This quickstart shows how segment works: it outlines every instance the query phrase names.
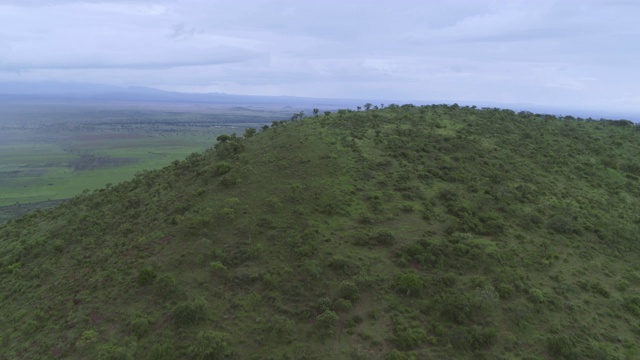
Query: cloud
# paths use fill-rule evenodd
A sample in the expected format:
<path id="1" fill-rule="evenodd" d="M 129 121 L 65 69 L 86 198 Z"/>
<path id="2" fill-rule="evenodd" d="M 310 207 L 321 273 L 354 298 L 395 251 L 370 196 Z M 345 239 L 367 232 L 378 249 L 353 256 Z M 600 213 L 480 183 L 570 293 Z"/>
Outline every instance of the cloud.
<path id="1" fill-rule="evenodd" d="M 635 44 L 640 36 L 640 26 L 635 18 L 640 3 L 633 1 L 577 0 L 457 0 L 426 2 L 417 0 L 347 1 L 244 0 L 240 1 L 175 0 L 157 1 L 133 0 L 4 0 L 0 6 L 0 70 L 0 78 L 48 79 L 114 83 L 120 85 L 143 85 L 182 90 L 344 97 L 451 99 L 455 101 L 495 100 L 521 102 L 563 103 L 607 106 L 607 99 L 632 98 L 640 75 L 635 69 L 640 50 Z"/>

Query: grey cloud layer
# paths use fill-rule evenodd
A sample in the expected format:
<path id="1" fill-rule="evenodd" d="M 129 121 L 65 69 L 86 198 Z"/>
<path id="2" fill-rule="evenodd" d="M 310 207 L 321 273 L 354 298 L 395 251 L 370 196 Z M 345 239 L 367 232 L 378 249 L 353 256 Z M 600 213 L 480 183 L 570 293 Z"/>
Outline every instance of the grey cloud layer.
<path id="1" fill-rule="evenodd" d="M 618 106 L 640 106 L 640 97 L 631 87 L 640 79 L 635 67 L 640 51 L 636 44 L 640 31 L 636 20 L 640 7 L 632 1 L 561 0 L 520 1 L 516 0 L 398 1 L 296 1 L 292 0 L 230 1 L 179 0 L 169 1 L 32 1 L 4 1 L 0 7 L 0 79 L 68 78 L 77 81 L 135 83 L 179 90 L 383 98 L 485 100 L 548 103 L 573 102 L 569 105 L 605 104 L 618 98 Z"/>

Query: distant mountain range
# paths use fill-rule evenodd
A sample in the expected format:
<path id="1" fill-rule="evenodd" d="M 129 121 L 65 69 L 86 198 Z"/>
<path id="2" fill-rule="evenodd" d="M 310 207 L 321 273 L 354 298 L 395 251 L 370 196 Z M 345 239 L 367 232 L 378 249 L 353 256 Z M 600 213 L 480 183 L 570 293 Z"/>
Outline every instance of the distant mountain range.
<path id="1" fill-rule="evenodd" d="M 156 102 L 169 103 L 196 103 L 239 105 L 245 105 L 249 104 L 256 105 L 302 106 L 309 105 L 317 106 L 352 107 L 364 104 L 366 100 L 344 99 L 309 98 L 290 96 L 269 96 L 237 95 L 222 93 L 187 93 L 166 91 L 154 88 L 135 86 L 123 87 L 101 84 L 42 82 L 31 83 L 21 82 L 0 82 L 0 101 L 38 101 L 51 100 L 66 101 L 145 102 L 152 103 Z"/>
<path id="2" fill-rule="evenodd" d="M 558 115 L 569 115 L 586 118 L 628 119 L 640 123 L 640 111 L 634 112 L 627 112 L 604 109 L 586 109 L 566 107 L 556 107 L 525 103 L 503 103 L 487 101 L 475 102 L 460 100 L 446 100 L 438 99 L 426 100 L 404 99 L 360 99 L 316 98 L 288 96 L 239 95 L 223 93 L 189 93 L 166 91 L 149 87 L 133 86 L 126 87 L 102 84 L 62 82 L 46 81 L 48 82 L 0 82 L 0 102 L 60 101 L 67 102 L 87 101 L 96 102 L 167 103 L 229 105 L 253 105 L 282 107 L 287 106 L 311 108 L 318 107 L 323 109 L 342 108 L 354 108 L 368 102 L 374 104 L 398 104 L 411 103 L 416 105 L 433 104 L 450 104 L 457 103 L 461 105 L 496 108 L 506 108 L 518 111 Z"/>

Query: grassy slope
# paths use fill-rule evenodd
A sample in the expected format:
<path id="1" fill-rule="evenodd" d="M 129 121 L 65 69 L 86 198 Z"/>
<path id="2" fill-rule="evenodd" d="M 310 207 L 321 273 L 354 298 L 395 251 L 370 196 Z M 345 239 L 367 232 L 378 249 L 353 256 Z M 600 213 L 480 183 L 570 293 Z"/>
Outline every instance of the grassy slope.
<path id="1" fill-rule="evenodd" d="M 130 181 L 78 197 L 54 210 L 37 212 L 0 227 L 0 347 L 8 358 L 217 358 L 213 354 L 242 358 L 518 358 L 613 359 L 637 357 L 640 332 L 640 273 L 637 263 L 640 131 L 624 122 L 591 122 L 491 109 L 396 106 L 357 113 L 346 112 L 274 126 L 247 140 L 233 139 L 162 169 L 142 173 Z"/>

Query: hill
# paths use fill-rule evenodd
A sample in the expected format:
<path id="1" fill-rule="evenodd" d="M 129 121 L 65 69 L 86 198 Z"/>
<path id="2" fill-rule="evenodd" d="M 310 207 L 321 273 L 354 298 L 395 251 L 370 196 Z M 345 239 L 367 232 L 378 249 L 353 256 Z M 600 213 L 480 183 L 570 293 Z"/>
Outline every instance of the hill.
<path id="1" fill-rule="evenodd" d="M 158 170 L 142 172 L 130 181 L 82 195 L 54 209 L 38 211 L 5 224 L 0 230 L 0 354 L 9 359 L 56 358 L 139 359 L 416 359 L 420 358 L 537 359 L 633 359 L 640 356 L 640 270 L 639 262 L 640 128 L 627 121 L 598 121 L 496 109 L 437 105 L 429 106 L 395 105 L 358 112 L 345 110 L 291 122 L 276 122 L 256 132 L 219 137 L 214 147 Z"/>

